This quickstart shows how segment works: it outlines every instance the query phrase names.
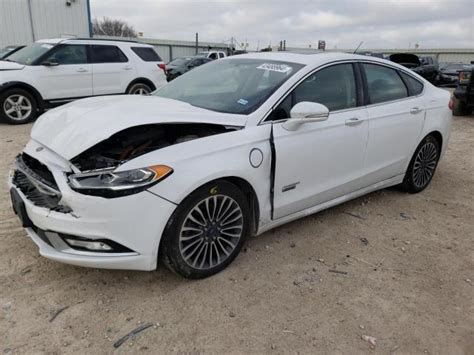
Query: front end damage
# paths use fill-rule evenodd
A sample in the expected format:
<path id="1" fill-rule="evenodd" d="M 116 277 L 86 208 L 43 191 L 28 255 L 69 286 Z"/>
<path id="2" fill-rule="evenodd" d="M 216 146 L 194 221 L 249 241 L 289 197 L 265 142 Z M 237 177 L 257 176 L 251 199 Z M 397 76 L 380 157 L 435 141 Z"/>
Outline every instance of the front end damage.
<path id="1" fill-rule="evenodd" d="M 125 129 L 96 144 L 69 160 L 34 140 L 30 141 L 22 154 L 15 159 L 15 170 L 9 175 L 13 206 L 28 234 L 39 247 L 40 254 L 51 259 L 75 265 L 106 268 L 145 270 L 155 270 L 160 239 L 167 222 L 176 207 L 174 203 L 148 192 L 147 188 L 160 181 L 158 179 L 135 186 L 128 183 L 136 183 L 136 172 L 127 177 L 126 185 L 120 173 L 115 173 L 115 169 L 134 158 L 177 144 L 235 130 L 237 128 L 211 124 L 150 124 Z M 85 175 L 94 177 L 94 183 L 100 184 L 100 188 L 82 188 L 72 182 Z M 91 182 L 89 177 L 79 183 Z"/>

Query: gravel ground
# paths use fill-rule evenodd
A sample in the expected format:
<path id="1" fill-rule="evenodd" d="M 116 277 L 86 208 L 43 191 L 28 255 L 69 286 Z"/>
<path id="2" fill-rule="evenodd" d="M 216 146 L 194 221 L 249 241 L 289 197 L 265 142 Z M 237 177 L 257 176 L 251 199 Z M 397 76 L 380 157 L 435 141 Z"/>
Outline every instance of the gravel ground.
<path id="1" fill-rule="evenodd" d="M 22 229 L 11 208 L 7 186 L 3 181 L 0 188 L 0 353 L 97 353 L 128 352 L 161 353 L 320 353 L 473 354 L 474 348 L 474 116 L 455 118 L 449 147 L 429 188 L 420 194 L 410 195 L 391 189 L 380 191 L 284 226 L 249 241 L 245 250 L 227 270 L 211 278 L 199 281 L 188 281 L 172 274 L 161 267 L 155 272 L 135 272 L 86 269 L 55 263 L 39 256 L 37 248 Z M 13 159 L 27 141 L 31 125 L 11 126 L 0 124 L 0 176 L 4 182 Z M 155 324 L 114 350 L 114 342 L 137 327 L 149 322 Z M 376 337 L 375 351 L 362 337 L 366 335 Z"/>

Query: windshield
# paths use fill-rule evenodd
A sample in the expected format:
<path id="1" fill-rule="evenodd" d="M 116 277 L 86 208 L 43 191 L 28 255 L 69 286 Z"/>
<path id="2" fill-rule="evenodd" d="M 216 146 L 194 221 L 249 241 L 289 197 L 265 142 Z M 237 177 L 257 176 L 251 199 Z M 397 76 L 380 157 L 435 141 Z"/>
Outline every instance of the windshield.
<path id="1" fill-rule="evenodd" d="M 181 76 L 154 92 L 154 95 L 186 102 L 195 106 L 215 111 L 236 114 L 248 114 L 258 109 L 263 102 L 289 78 L 305 65 L 287 62 L 253 59 L 233 59 L 215 61 L 196 68 Z"/>
<path id="2" fill-rule="evenodd" d="M 42 55 L 52 48 L 55 44 L 43 43 L 34 43 L 30 45 L 23 48 L 9 56 L 8 55 L 8 60 L 11 61 L 26 65 L 30 65 L 31 64 Z"/>
<path id="3" fill-rule="evenodd" d="M 188 63 L 193 58 L 188 58 L 180 57 L 182 58 L 177 58 L 172 61 L 168 63 L 168 65 L 173 66 L 179 66 Z"/>
<path id="4" fill-rule="evenodd" d="M 8 47 L 1 48 L 0 51 L 0 58 L 2 58 L 2 57 L 10 52 L 16 48 L 17 47 L 10 46 L 6 46 Z"/>

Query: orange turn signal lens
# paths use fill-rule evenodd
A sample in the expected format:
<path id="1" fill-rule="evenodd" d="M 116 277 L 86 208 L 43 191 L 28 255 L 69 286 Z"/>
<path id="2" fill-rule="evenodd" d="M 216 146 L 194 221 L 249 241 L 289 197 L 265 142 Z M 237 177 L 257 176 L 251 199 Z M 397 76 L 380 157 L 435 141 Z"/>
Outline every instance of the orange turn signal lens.
<path id="1" fill-rule="evenodd" d="M 153 181 L 161 180 L 162 179 L 170 175 L 173 171 L 173 169 L 172 168 L 165 165 L 157 165 L 153 166 L 150 166 L 147 168 L 155 173 L 155 178 L 154 176 Z"/>

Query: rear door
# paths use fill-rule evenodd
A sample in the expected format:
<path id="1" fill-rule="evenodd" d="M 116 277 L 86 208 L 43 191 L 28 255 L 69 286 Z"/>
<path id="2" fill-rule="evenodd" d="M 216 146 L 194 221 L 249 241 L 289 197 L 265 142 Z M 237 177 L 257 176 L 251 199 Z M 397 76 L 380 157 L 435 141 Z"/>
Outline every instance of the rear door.
<path id="1" fill-rule="evenodd" d="M 38 78 L 38 89 L 42 94 L 45 100 L 65 99 L 85 97 L 92 95 L 92 67 L 88 60 L 86 46 L 78 44 L 64 44 L 56 47 L 44 58 L 42 62 L 48 62 L 58 64 L 53 66 L 39 65 L 32 67 Z"/>
<path id="2" fill-rule="evenodd" d="M 275 109 L 269 118 L 274 121 L 273 130 L 276 158 L 274 197 L 274 218 L 280 218 L 336 198 L 359 189 L 361 185 L 360 178 L 363 172 L 365 153 L 368 136 L 367 110 L 360 106 L 361 100 L 358 96 L 356 81 L 356 73 L 353 63 L 333 65 L 322 69 L 311 75 L 295 88 L 293 92 Z M 295 104 L 304 101 L 320 103 L 328 107 L 330 111 L 329 118 L 322 122 L 312 122 L 304 124 L 295 131 L 287 131 L 281 123 L 290 117 L 290 110 Z"/>
<path id="3" fill-rule="evenodd" d="M 118 46 L 114 45 L 95 44 L 93 45 L 89 45 L 90 56 L 92 64 L 93 90 L 93 95 L 120 94 L 124 94 L 128 86 L 136 77 L 136 70 L 133 64 Z"/>
<path id="4" fill-rule="evenodd" d="M 367 186 L 405 173 L 406 166 L 417 145 L 423 127 L 425 116 L 425 106 L 422 94 L 423 84 L 410 75 L 391 67 L 373 63 L 363 63 L 361 65 L 366 78 L 366 86 L 368 97 L 368 103 L 367 107 L 369 122 L 369 136 L 365 168 Z M 416 80 L 411 85 L 409 80 Z"/>

